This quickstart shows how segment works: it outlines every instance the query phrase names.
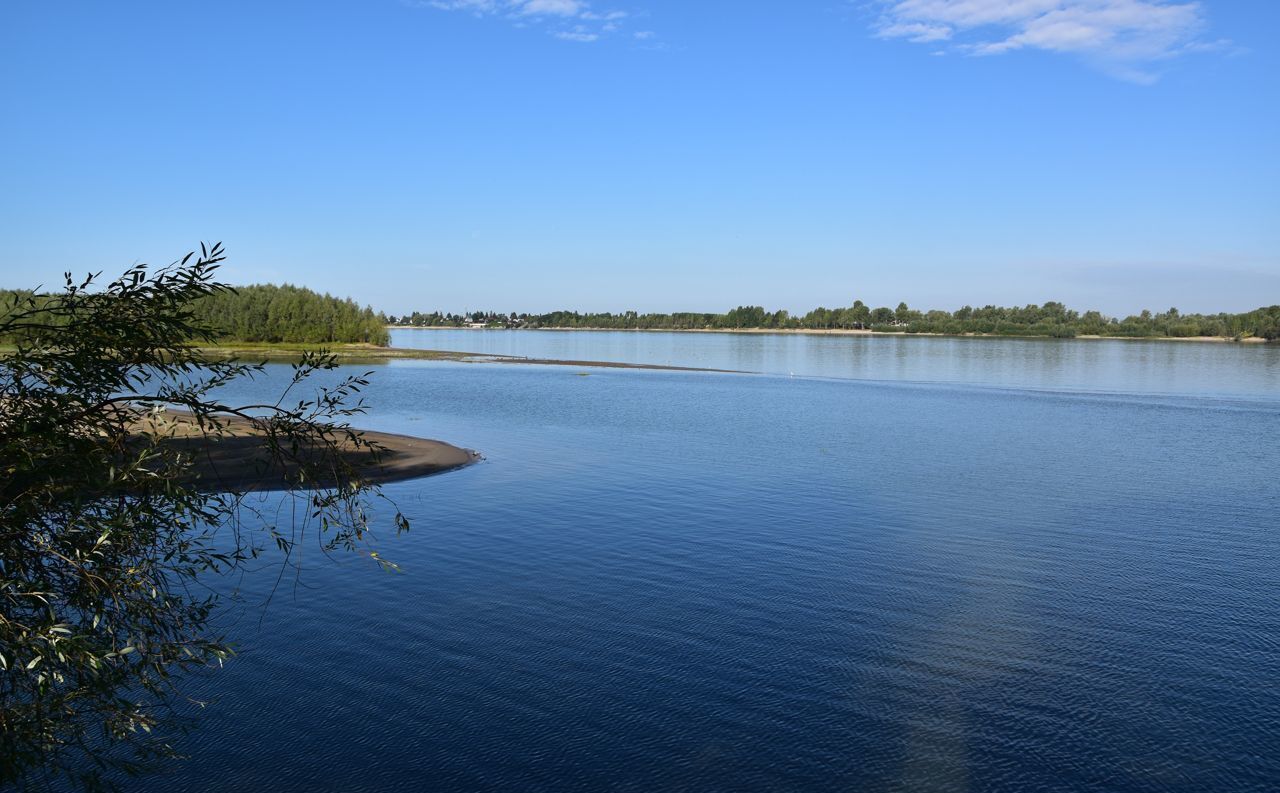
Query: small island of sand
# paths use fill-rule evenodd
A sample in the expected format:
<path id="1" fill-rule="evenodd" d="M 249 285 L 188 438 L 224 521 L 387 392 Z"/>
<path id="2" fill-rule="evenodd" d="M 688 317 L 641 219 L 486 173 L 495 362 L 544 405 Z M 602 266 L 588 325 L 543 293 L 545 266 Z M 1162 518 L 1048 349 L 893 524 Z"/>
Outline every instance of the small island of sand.
<path id="1" fill-rule="evenodd" d="M 238 417 L 218 416 L 223 428 L 219 434 L 204 431 L 189 412 L 146 413 L 136 421 L 134 432 L 162 437 L 164 445 L 192 455 L 193 477 L 201 487 L 219 491 L 262 492 L 287 488 L 298 466 L 271 460 L 264 442 L 266 433 L 262 422 Z M 375 445 L 378 450 L 346 443 L 340 446 L 339 457 L 370 484 L 384 484 L 437 474 L 467 466 L 481 459 L 478 452 L 439 441 L 390 433 L 356 430 L 364 441 Z M 315 487 L 332 487 L 339 472 L 335 471 L 333 476 L 319 478 L 310 484 Z"/>

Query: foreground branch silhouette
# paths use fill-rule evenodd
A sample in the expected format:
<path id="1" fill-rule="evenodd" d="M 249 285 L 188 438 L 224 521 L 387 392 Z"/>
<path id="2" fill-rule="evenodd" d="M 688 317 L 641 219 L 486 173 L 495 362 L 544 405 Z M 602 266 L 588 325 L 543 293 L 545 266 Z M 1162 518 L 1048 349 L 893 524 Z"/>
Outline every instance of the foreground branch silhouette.
<path id="1" fill-rule="evenodd" d="M 28 293 L 0 307 L 0 340 L 14 346 L 0 357 L 0 786 L 109 788 L 114 778 L 144 770 L 150 761 L 173 754 L 163 734 L 182 725 L 174 710 L 182 670 L 219 663 L 233 651 L 211 623 L 219 600 L 197 580 L 236 571 L 264 553 L 276 553 L 287 566 L 299 543 L 310 537 L 326 551 L 359 549 L 369 535 L 371 498 L 386 499 L 348 455 L 353 448 L 376 457 L 380 449 L 345 422 L 363 409 L 359 396 L 366 377 L 350 377 L 301 399 L 298 395 L 311 374 L 337 367 L 332 355 L 311 352 L 293 367 L 291 382 L 276 402 L 246 406 L 220 403 L 217 388 L 260 372 L 263 365 L 205 357 L 195 346 L 218 336 L 195 317 L 192 302 L 231 291 L 214 278 L 224 250 L 217 243 L 155 272 L 137 265 L 101 289 L 95 276 L 72 280 L 57 294 Z M 291 510 L 257 511 L 239 492 L 202 479 L 195 461 L 200 449 L 190 443 L 191 425 L 210 443 L 235 432 L 250 421 L 263 447 L 257 463 L 278 489 L 305 506 L 298 521 L 280 522 Z M 397 532 L 408 529 L 408 521 L 390 504 Z M 183 411 L 181 422 L 161 420 L 176 409 Z M 174 438 L 176 426 L 185 426 L 185 438 Z"/>

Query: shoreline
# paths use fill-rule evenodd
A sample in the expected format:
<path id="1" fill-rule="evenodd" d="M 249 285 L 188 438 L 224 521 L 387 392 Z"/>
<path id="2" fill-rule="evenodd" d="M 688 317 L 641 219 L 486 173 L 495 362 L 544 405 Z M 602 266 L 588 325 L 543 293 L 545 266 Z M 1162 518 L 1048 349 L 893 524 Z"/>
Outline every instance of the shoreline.
<path id="1" fill-rule="evenodd" d="M 268 492 L 287 489 L 286 475 L 292 470 L 268 465 L 261 440 L 263 433 L 258 423 L 239 417 L 220 415 L 219 420 L 225 423 L 224 435 L 208 435 L 197 426 L 189 413 L 175 410 L 139 417 L 131 434 L 158 435 L 164 444 L 192 454 L 192 473 L 199 487 L 221 492 Z M 344 461 L 358 471 L 370 484 L 379 485 L 426 477 L 466 467 L 483 459 L 478 452 L 437 440 L 352 428 L 364 439 L 381 447 L 377 456 L 369 449 L 343 447 L 339 453 Z M 319 479 L 314 485 L 329 487 L 332 482 Z"/>
<path id="2" fill-rule="evenodd" d="M 1065 338 L 1037 335 L 1001 334 L 954 334 L 896 331 L 876 331 L 864 329 L 748 328 L 611 328 L 585 327 L 493 328 L 474 328 L 468 327 L 387 325 L 388 330 L 474 331 L 478 332 L 500 330 L 527 331 L 608 332 L 631 333 L 694 333 L 757 335 L 802 335 L 827 336 L 954 338 L 959 339 L 1014 339 L 1060 341 L 1128 341 L 1183 342 L 1239 344 L 1267 344 L 1268 340 L 1253 336 L 1240 339 L 1212 336 L 1179 337 L 1163 336 L 1108 336 L 1088 334 Z"/>
<path id="3" fill-rule="evenodd" d="M 537 358 L 457 351 L 382 347 L 364 344 L 342 344 L 324 348 L 341 360 L 352 363 L 361 362 L 373 363 L 394 360 L 421 360 L 476 364 L 516 364 L 595 368 L 634 369 L 660 371 L 735 374 L 751 374 L 742 370 L 657 364 Z M 214 356 L 284 360 L 298 358 L 303 352 L 319 350 L 323 345 L 293 345 L 289 344 L 249 345 L 229 344 L 224 346 L 208 346 L 199 348 L 200 352 Z"/>

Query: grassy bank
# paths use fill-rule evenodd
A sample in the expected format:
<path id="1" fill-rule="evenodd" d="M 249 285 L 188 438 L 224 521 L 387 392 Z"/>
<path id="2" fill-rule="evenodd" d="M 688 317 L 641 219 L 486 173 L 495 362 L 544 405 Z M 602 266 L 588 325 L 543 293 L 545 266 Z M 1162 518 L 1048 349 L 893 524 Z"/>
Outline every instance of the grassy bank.
<path id="1" fill-rule="evenodd" d="M 211 345 L 203 345 L 198 349 L 210 356 L 247 358 L 261 358 L 272 360 L 296 359 L 304 353 L 325 350 L 343 360 L 367 360 L 372 361 L 398 359 L 423 360 L 462 360 L 473 357 L 471 353 L 461 352 L 393 348 L 361 343 L 331 344 L 304 344 L 284 342 L 228 342 Z"/>
<path id="2" fill-rule="evenodd" d="M 196 349 L 210 357 L 289 361 L 299 359 L 303 353 L 325 350 L 335 355 L 344 362 L 366 361 L 373 362 L 397 359 L 463 361 L 484 356 L 463 352 L 427 350 L 396 349 L 368 344 L 313 344 L 237 342 L 233 343 L 200 346 Z M 12 354 L 16 348 L 12 345 L 0 344 L 0 357 Z"/>

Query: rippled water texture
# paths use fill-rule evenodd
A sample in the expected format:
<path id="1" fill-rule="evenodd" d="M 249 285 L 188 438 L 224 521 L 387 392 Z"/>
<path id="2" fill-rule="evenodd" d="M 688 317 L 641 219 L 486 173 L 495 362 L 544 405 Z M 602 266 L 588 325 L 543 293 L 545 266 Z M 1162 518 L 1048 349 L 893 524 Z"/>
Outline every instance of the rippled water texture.
<path id="1" fill-rule="evenodd" d="M 247 605 L 227 615 L 227 628 L 245 650 L 222 671 L 191 681 L 192 693 L 213 699 L 181 746 L 193 759 L 131 788 L 154 790 L 358 790 L 1272 791 L 1280 786 L 1280 349 L 1223 345 L 711 336 L 619 334 L 565 338 L 524 333 L 529 345 L 574 344 L 566 358 L 615 358 L 630 338 L 641 356 L 669 343 L 671 362 L 785 373 L 781 377 L 525 366 L 396 362 L 376 368 L 365 427 L 440 438 L 482 450 L 487 461 L 469 469 L 386 489 L 414 521 L 413 532 L 378 544 L 405 572 L 386 576 L 355 556 L 327 562 L 315 552 L 263 610 L 276 573 L 269 567 L 240 581 Z M 453 338 L 521 345 L 520 336 L 445 333 L 432 347 L 494 351 Z M 245 399 L 273 392 L 284 370 L 241 390 Z M 541 357 L 552 350 L 524 347 L 499 351 Z"/>

